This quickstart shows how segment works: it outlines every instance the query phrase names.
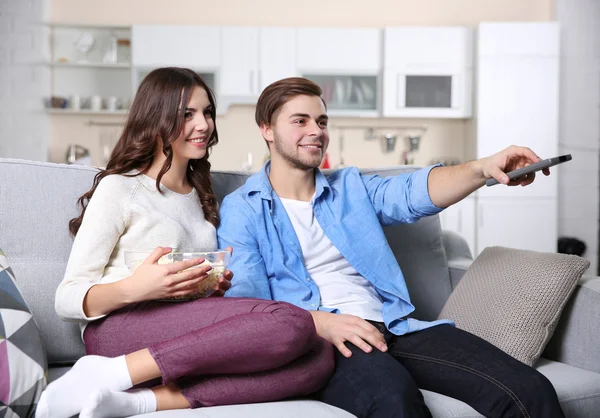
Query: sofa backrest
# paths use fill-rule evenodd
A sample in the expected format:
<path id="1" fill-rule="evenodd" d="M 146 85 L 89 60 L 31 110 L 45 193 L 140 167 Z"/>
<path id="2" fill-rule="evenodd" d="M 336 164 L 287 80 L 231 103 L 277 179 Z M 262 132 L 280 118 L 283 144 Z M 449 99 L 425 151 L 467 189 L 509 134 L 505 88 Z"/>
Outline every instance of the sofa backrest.
<path id="1" fill-rule="evenodd" d="M 78 326 L 61 321 L 54 312 L 54 292 L 64 275 L 72 243 L 68 228 L 68 221 L 80 213 L 75 201 L 90 188 L 97 170 L 89 167 L 6 159 L 0 159 L 0 247 L 7 256 L 25 300 L 29 305 L 42 335 L 50 364 L 71 363 L 84 354 Z M 411 297 L 416 309 L 412 316 L 422 319 L 435 319 L 452 290 L 442 240 L 439 217 L 433 216 L 413 224 L 386 228 L 386 235 L 406 278 Z M 213 172 L 214 189 L 219 200 L 242 185 L 248 177 L 246 173 L 224 172 Z M 399 167 L 391 169 L 362 170 L 368 174 L 393 175 L 414 170 L 410 167 Z"/>

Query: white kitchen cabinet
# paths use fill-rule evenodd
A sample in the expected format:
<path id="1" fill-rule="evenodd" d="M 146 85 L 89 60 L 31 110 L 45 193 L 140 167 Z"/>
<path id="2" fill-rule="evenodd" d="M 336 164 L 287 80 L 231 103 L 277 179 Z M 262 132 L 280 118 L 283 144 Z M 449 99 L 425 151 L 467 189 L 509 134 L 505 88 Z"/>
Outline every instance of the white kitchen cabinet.
<path id="1" fill-rule="evenodd" d="M 293 28 L 264 27 L 259 29 L 259 94 L 270 84 L 278 80 L 299 75 L 297 64 L 297 30 Z"/>
<path id="2" fill-rule="evenodd" d="M 381 68 L 381 29 L 316 28 L 298 28 L 297 33 L 297 68 L 299 74 L 317 83 L 323 90 L 323 97 L 328 107 L 328 113 L 334 116 L 361 117 L 372 117 L 380 115 Z"/>
<path id="3" fill-rule="evenodd" d="M 143 79 L 149 72 L 156 68 L 170 66 L 190 68 L 197 72 L 214 92 L 218 93 L 217 81 L 221 65 L 221 32 L 219 27 L 201 26 L 136 25 L 132 25 L 132 42 L 138 42 L 132 50 L 132 85 L 135 92 Z"/>
<path id="4" fill-rule="evenodd" d="M 255 104 L 262 90 L 274 81 L 297 75 L 296 58 L 296 28 L 222 27 L 221 32 L 222 48 L 221 52 L 222 60 L 219 75 L 219 113 L 224 113 L 230 104 Z"/>
<path id="5" fill-rule="evenodd" d="M 402 117 L 465 118 L 472 116 L 472 95 L 473 37 L 471 28 L 461 27 L 399 27 L 384 29 L 384 45 L 383 116 Z"/>
<path id="6" fill-rule="evenodd" d="M 298 40 L 297 62 L 299 71 L 304 74 L 337 75 L 377 75 L 381 69 L 381 29 L 373 28 L 360 28 L 356 29 L 346 28 L 298 28 L 297 32 Z"/>
<path id="7" fill-rule="evenodd" d="M 557 252 L 557 246 L 558 223 L 557 216 L 557 198 L 515 198 L 479 197 L 477 201 L 477 256 L 485 248 L 489 246 L 503 246 L 513 248 L 545 252 Z"/>
<path id="8" fill-rule="evenodd" d="M 258 43 L 259 35 L 259 29 L 250 27 L 223 27 L 221 30 L 221 37 L 222 57 L 220 73 L 219 90 L 219 96 L 251 97 L 255 100 L 259 94 L 259 70 L 258 65 L 259 47 Z"/>
<path id="9" fill-rule="evenodd" d="M 221 63 L 221 40 L 220 28 L 215 26 L 183 26 L 155 25 L 132 25 L 132 42 L 135 46 L 132 50 L 132 62 L 134 66 L 143 67 L 176 66 L 189 67 L 197 70 L 204 69 L 217 70 Z"/>
<path id="10" fill-rule="evenodd" d="M 449 207 L 440 213 L 440 220 L 442 229 L 455 232 L 462 236 L 467 242 L 472 254 L 475 254 L 476 250 L 476 233 L 475 229 L 476 225 L 476 219 L 475 198 L 471 196 L 466 198 L 459 202 Z"/>
<path id="11" fill-rule="evenodd" d="M 244 27 L 222 27 L 222 59 L 220 75 L 220 87 L 219 91 L 221 96 L 242 97 L 252 98 L 251 102 L 255 102 L 263 89 L 273 82 L 281 79 L 298 75 L 296 63 L 296 29 L 271 27 L 260 28 Z"/>
<path id="12" fill-rule="evenodd" d="M 543 158 L 558 156 L 559 55 L 558 24 L 553 22 L 543 23 L 497 23 L 481 24 L 478 31 L 476 133 L 476 158 L 489 156 L 513 144 L 527 146 Z M 546 178 L 539 172 L 537 181 L 525 189 L 519 187 L 509 188 L 501 186 L 480 189 L 479 196 L 516 197 L 557 197 L 557 173 Z"/>

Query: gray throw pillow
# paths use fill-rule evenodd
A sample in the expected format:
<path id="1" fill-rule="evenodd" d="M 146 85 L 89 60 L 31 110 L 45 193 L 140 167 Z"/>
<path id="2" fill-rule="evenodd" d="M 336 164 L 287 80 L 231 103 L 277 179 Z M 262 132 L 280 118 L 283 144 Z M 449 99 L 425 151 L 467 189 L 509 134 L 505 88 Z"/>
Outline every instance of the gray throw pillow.
<path id="1" fill-rule="evenodd" d="M 589 261 L 577 256 L 551 253 L 544 253 L 498 247 L 487 247 L 477 258 L 469 268 L 440 313 L 439 318 L 454 320 L 457 327 L 483 338 L 524 363 L 531 366 L 538 360 L 554 331 L 564 307 L 582 275 L 590 265 Z"/>

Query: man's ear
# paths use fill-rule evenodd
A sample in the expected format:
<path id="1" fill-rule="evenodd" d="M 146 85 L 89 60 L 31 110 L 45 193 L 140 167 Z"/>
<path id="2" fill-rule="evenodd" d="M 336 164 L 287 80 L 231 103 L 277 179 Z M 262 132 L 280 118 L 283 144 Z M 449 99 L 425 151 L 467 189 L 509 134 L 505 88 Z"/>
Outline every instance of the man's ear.
<path id="1" fill-rule="evenodd" d="M 260 126 L 260 130 L 263 137 L 268 143 L 272 143 L 274 140 L 274 132 L 271 126 L 266 124 L 267 123 L 262 123 Z"/>

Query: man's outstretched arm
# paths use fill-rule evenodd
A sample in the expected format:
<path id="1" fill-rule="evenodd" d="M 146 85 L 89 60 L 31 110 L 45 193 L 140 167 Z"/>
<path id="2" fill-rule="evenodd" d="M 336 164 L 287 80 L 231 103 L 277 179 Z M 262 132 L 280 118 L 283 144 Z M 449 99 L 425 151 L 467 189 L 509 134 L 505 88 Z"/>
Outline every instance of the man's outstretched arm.
<path id="1" fill-rule="evenodd" d="M 429 172 L 428 183 L 428 190 L 431 201 L 436 207 L 445 208 L 461 200 L 485 184 L 486 179 L 494 178 L 500 183 L 510 186 L 527 185 L 534 181 L 536 174 L 531 174 L 525 178 L 511 182 L 506 173 L 511 171 L 537 162 L 541 160 L 532 150 L 526 147 L 511 146 L 491 156 L 467 162 L 456 166 L 436 167 Z M 549 176 L 549 169 L 543 169 L 544 174 Z"/>

